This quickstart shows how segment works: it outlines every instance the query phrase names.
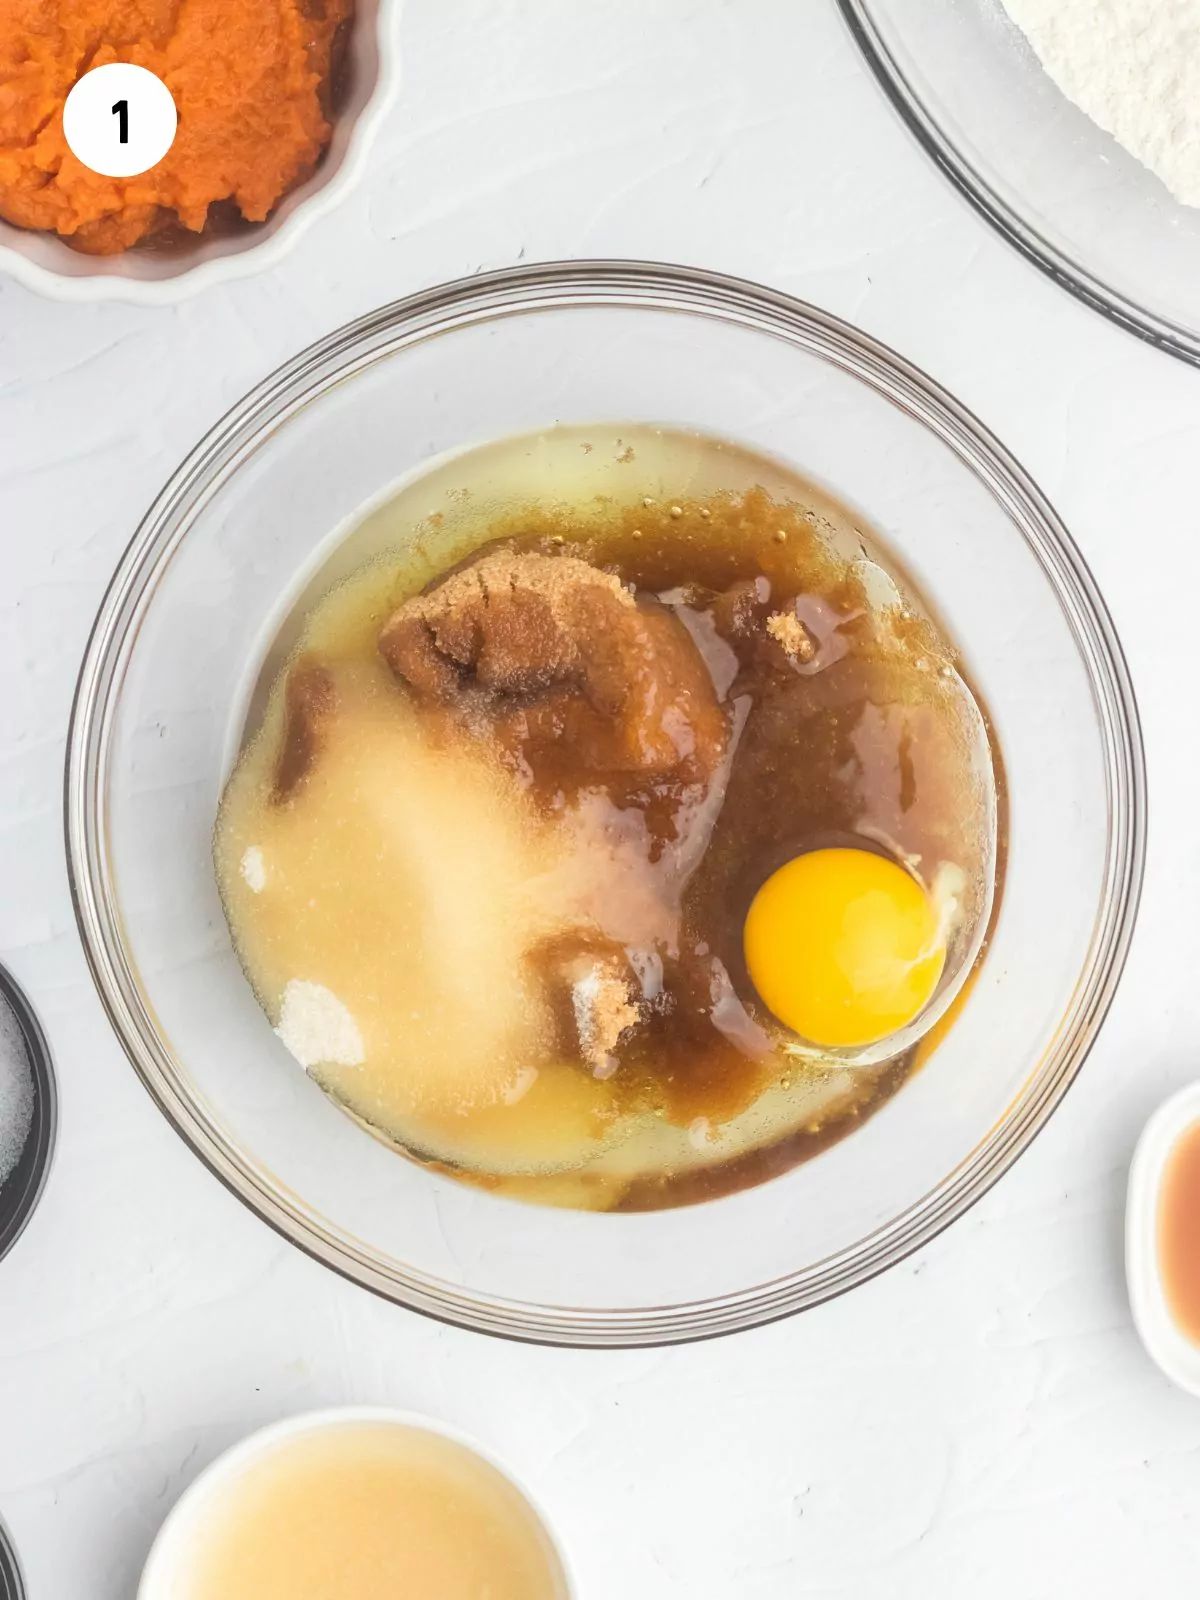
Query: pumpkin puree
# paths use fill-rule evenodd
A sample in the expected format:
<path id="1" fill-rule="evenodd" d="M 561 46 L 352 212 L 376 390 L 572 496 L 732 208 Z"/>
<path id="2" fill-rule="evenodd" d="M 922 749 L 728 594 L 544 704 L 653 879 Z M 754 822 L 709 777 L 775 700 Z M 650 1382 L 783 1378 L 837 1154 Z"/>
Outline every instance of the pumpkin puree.
<path id="1" fill-rule="evenodd" d="M 350 18 L 354 0 L 0 0 L 0 217 L 23 228 L 55 231 L 77 250 L 114 255 L 173 226 L 201 232 L 214 202 L 231 202 L 249 222 L 264 220 L 282 195 L 310 175 L 330 137 L 329 87 L 338 28 Z M 111 179 L 89 170 L 70 152 L 63 133 L 62 108 L 73 85 L 88 69 L 116 61 L 135 63 L 155 72 L 171 90 L 180 116 L 175 144 L 160 164 L 135 179 Z"/>

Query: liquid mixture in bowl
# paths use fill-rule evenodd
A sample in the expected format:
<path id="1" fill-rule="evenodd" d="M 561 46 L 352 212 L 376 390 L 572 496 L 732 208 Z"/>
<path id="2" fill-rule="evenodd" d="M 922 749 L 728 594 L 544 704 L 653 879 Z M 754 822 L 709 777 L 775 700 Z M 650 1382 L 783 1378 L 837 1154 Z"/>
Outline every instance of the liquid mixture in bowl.
<path id="1" fill-rule="evenodd" d="M 614 442 L 600 430 L 564 430 L 467 454 L 406 489 L 337 548 L 288 612 L 261 678 L 215 831 L 217 875 L 239 959 L 281 1041 L 341 1107 L 396 1148 L 466 1180 L 532 1200 L 597 1209 L 641 1209 L 697 1200 L 768 1177 L 841 1137 L 900 1088 L 979 960 L 996 895 L 1003 804 L 989 728 L 950 643 L 910 583 L 842 505 L 779 465 L 717 441 L 641 428 Z"/>

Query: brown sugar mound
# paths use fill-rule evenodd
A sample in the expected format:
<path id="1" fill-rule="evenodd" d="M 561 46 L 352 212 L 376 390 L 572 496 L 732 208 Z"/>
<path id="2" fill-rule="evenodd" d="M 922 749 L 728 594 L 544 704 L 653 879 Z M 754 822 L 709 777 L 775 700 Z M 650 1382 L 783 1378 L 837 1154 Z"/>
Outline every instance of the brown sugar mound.
<path id="1" fill-rule="evenodd" d="M 57 232 L 83 253 L 116 254 L 175 225 L 199 233 L 205 226 L 213 203 L 229 202 L 249 221 L 263 221 L 285 193 L 310 175 L 329 139 L 328 97 L 340 32 L 352 13 L 353 0 L 0 0 L 0 217 L 20 227 Z M 137 178 L 111 179 L 89 170 L 68 150 L 61 113 L 71 87 L 86 71 L 117 60 L 143 66 L 161 77 L 174 97 L 180 120 L 174 146 L 158 165 Z"/>
<path id="2" fill-rule="evenodd" d="M 793 611 L 776 612 L 767 618 L 766 629 L 770 636 L 780 645 L 791 660 L 805 665 L 815 658 L 816 646 L 810 634 Z"/>
<path id="3" fill-rule="evenodd" d="M 329 721 L 337 706 L 337 693 L 332 676 L 326 667 L 313 658 L 303 657 L 289 669 L 284 691 L 284 724 L 276 766 L 272 797 L 276 805 L 290 800 L 306 779 L 321 753 Z"/>
<path id="4" fill-rule="evenodd" d="M 652 779 L 686 771 L 689 781 L 706 781 L 722 757 L 729 729 L 707 669 L 687 631 L 666 608 L 639 604 L 615 577 L 575 557 L 513 552 L 505 548 L 482 557 L 397 610 L 381 633 L 380 648 L 391 669 L 423 698 L 442 703 L 475 728 L 489 731 L 513 761 L 574 774 L 634 774 Z"/>

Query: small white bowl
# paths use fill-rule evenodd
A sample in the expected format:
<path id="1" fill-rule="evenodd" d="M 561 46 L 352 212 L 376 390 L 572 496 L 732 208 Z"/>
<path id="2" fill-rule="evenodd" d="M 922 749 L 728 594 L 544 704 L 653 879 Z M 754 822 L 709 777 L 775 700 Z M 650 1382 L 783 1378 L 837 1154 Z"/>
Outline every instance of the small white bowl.
<path id="1" fill-rule="evenodd" d="M 171 1510 L 155 1538 L 141 1576 L 136 1600 L 178 1600 L 190 1573 L 196 1549 L 203 1539 L 215 1506 L 234 1481 L 254 1465 L 288 1448 L 297 1438 L 348 1427 L 376 1427 L 420 1432 L 442 1438 L 473 1454 L 508 1483 L 526 1504 L 531 1522 L 541 1534 L 551 1565 L 557 1569 L 559 1600 L 577 1600 L 577 1592 L 564 1553 L 532 1491 L 507 1466 L 466 1435 L 434 1419 L 401 1410 L 378 1407 L 337 1407 L 306 1413 L 283 1420 L 249 1436 L 214 1460 L 190 1485 Z"/>
<path id="2" fill-rule="evenodd" d="M 1130 1168 L 1126 1216 L 1126 1269 L 1129 1294 L 1135 1325 L 1147 1352 L 1167 1376 L 1180 1387 L 1200 1397 L 1200 1348 L 1181 1332 L 1168 1307 L 1159 1264 L 1157 1214 L 1166 1164 L 1180 1136 L 1200 1118 L 1200 1083 L 1194 1083 L 1174 1095 L 1153 1114 L 1139 1139 Z"/>
<path id="3" fill-rule="evenodd" d="M 359 0 L 348 37 L 345 65 L 347 88 L 343 104 L 333 120 L 331 140 L 317 171 L 304 183 L 288 193 L 265 223 L 226 237 L 203 237 L 169 252 L 133 249 L 116 256 L 98 257 L 77 252 L 51 232 L 21 229 L 0 220 L 0 269 L 38 293 L 71 302 L 117 300 L 151 305 L 177 302 L 200 288 L 241 277 L 276 263 L 310 223 L 336 206 L 359 178 L 372 137 L 395 98 L 399 84 L 399 0 Z"/>

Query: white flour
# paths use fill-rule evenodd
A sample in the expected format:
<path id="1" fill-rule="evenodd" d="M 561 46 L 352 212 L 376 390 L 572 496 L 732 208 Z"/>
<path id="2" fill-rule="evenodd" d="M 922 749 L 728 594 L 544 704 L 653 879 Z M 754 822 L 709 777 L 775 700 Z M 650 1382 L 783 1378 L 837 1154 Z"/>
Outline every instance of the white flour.
<path id="1" fill-rule="evenodd" d="M 32 1121 L 34 1094 L 29 1058 L 23 1035 L 9 1006 L 0 997 L 0 1185 L 6 1180 L 16 1165 L 28 1137 Z"/>
<path id="2" fill-rule="evenodd" d="M 1049 74 L 1068 97 L 1131 153 L 1158 175 L 1178 200 L 1200 207 L 1200 0 L 1004 0 L 1007 11 L 1027 36 Z"/>

